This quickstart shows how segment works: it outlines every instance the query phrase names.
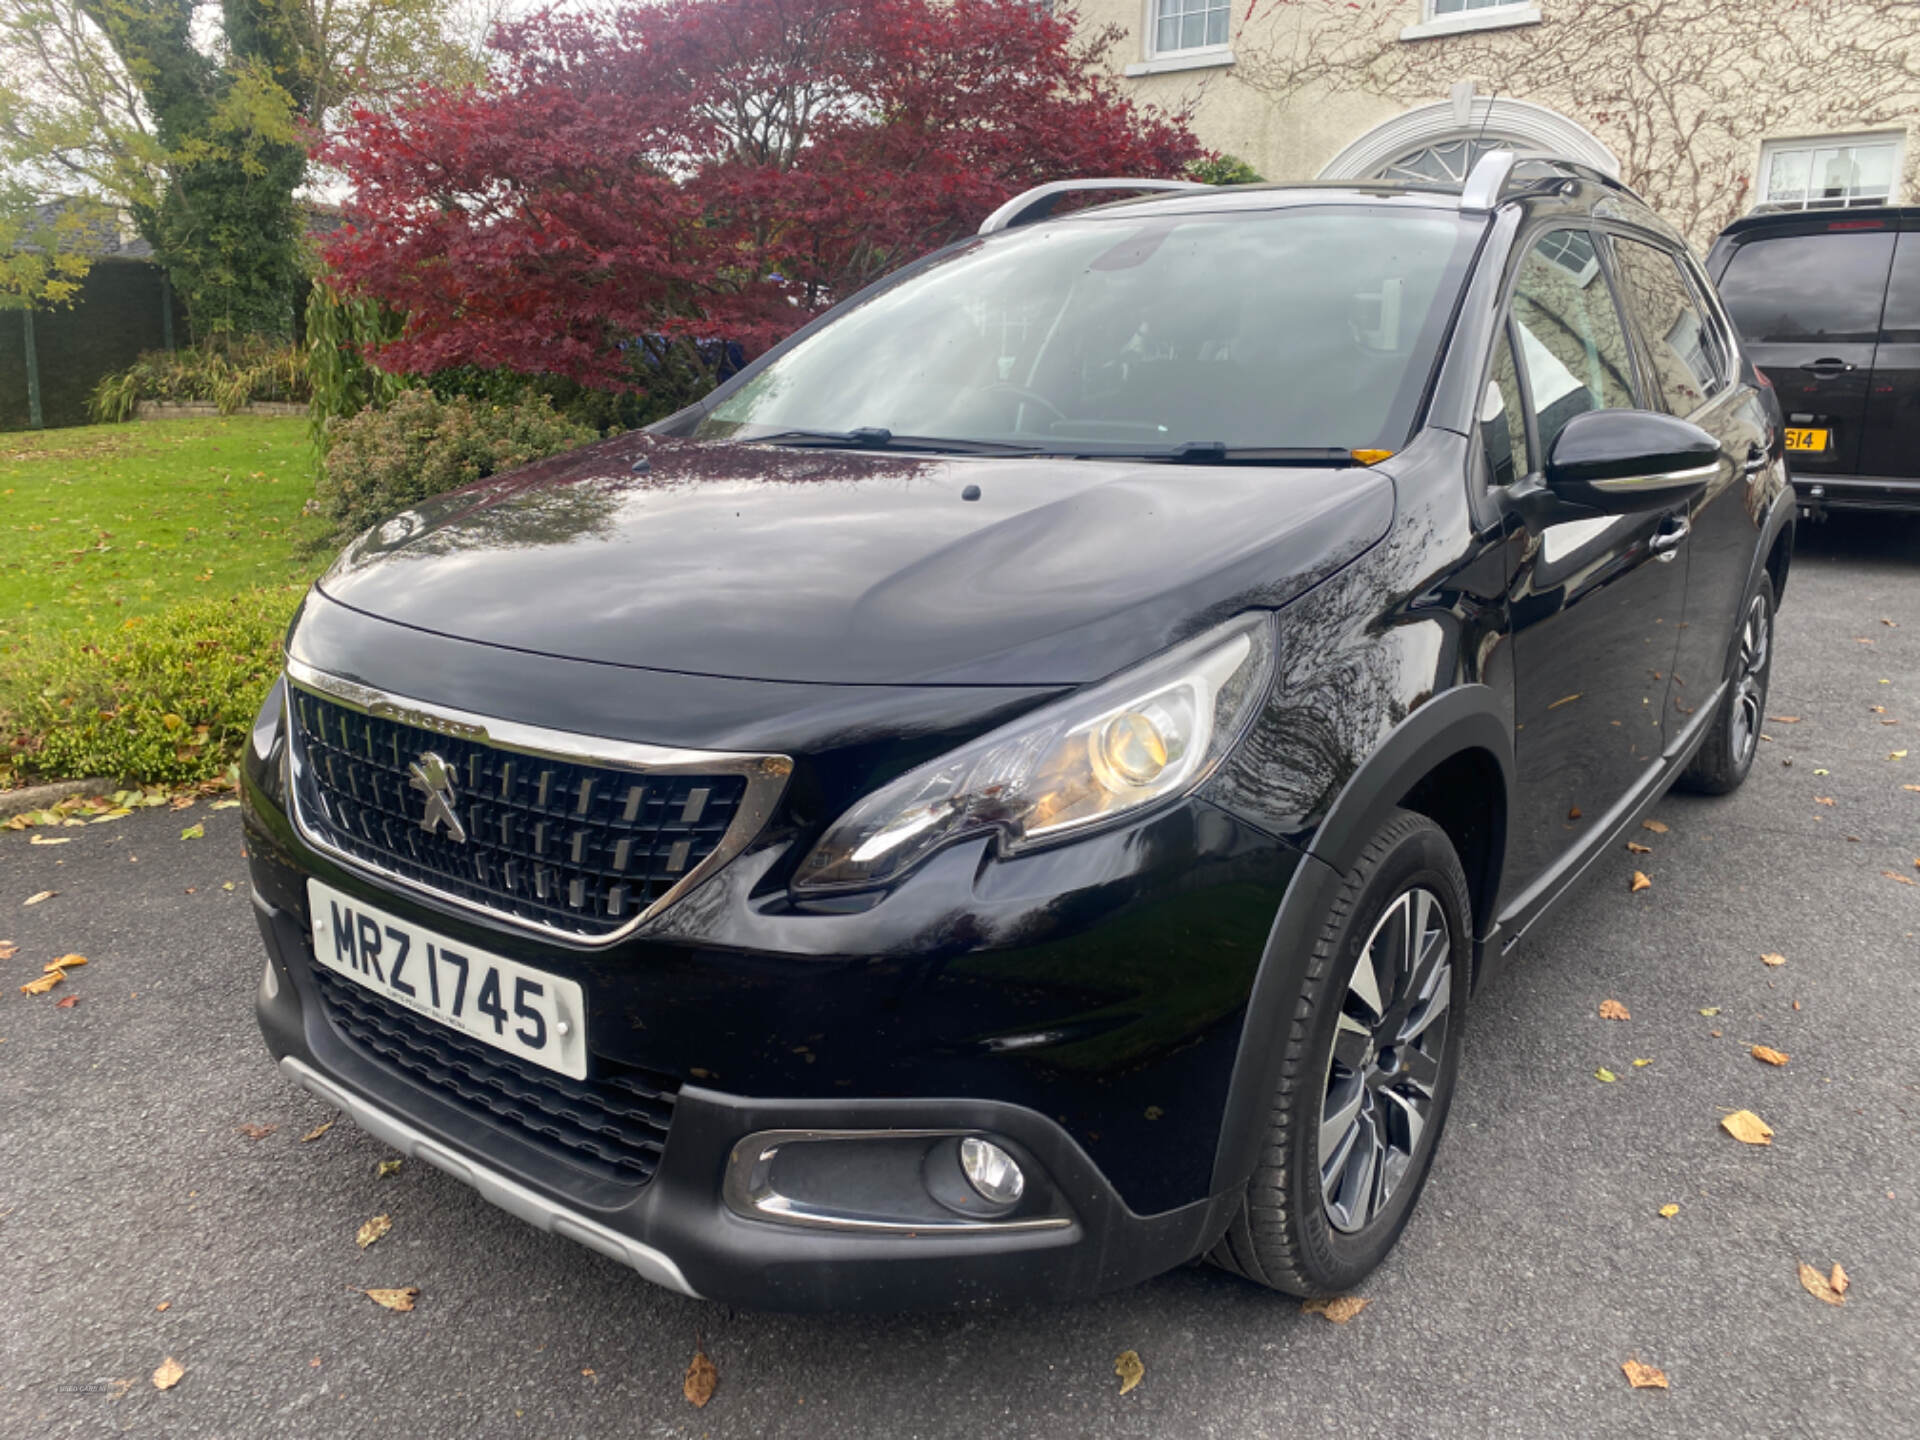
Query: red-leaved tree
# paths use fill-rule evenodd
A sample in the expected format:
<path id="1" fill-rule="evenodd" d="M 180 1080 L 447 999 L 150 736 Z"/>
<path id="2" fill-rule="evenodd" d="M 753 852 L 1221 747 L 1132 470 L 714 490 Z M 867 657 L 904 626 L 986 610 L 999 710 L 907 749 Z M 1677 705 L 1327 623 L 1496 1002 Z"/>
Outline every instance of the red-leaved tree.
<path id="1" fill-rule="evenodd" d="M 1171 176 L 1203 153 L 1183 115 L 1148 112 L 1122 96 L 1098 60 L 1115 37 L 1078 33 L 1071 13 L 1017 0 L 667 0 L 594 17 L 543 15 L 496 31 L 497 78 L 484 88 L 432 91 L 389 113 L 361 113 L 321 155 L 349 178 L 348 224 L 326 247 L 331 285 L 407 316 L 403 333 L 375 358 L 386 369 L 433 373 L 459 364 L 561 376 L 598 389 L 646 389 L 665 348 L 721 338 L 756 353 L 886 270 L 970 231 L 1007 196 L 1046 179 L 1099 175 Z"/>

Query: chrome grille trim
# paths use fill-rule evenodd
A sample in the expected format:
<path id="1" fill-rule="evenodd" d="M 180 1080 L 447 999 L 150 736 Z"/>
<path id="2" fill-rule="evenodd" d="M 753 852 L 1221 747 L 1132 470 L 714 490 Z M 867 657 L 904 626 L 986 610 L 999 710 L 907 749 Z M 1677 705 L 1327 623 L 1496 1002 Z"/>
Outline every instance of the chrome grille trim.
<path id="1" fill-rule="evenodd" d="M 502 752 L 648 774 L 740 775 L 746 787 L 734 815 L 718 846 L 656 900 L 620 927 L 601 934 L 582 934 L 511 913 L 420 882 L 331 843 L 303 812 L 299 771 L 301 746 L 296 743 L 290 702 L 281 716 L 289 739 L 284 748 L 290 817 L 303 841 L 347 867 L 444 906 L 573 947 L 598 950 L 621 941 L 726 865 L 760 832 L 776 806 L 793 768 L 791 758 L 781 754 L 699 751 L 562 732 L 445 707 L 337 677 L 288 656 L 285 672 L 289 685 L 376 718 L 480 743 Z"/>

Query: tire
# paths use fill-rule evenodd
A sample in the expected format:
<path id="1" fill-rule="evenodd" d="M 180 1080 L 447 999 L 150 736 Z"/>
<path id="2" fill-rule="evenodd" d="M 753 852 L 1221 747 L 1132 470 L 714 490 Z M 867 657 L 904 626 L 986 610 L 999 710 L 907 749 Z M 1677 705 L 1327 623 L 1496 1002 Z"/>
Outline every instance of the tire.
<path id="1" fill-rule="evenodd" d="M 1471 961 L 1470 905 L 1463 868 L 1445 833 L 1426 816 L 1396 810 L 1369 841 L 1325 916 L 1287 1032 L 1274 1040 L 1286 1048 L 1262 1143 L 1241 1205 L 1208 1259 L 1258 1284 L 1302 1298 L 1348 1291 L 1376 1267 L 1396 1242 L 1426 1180 L 1450 1104 L 1459 1065 Z M 1395 935 L 1418 929 L 1427 941 L 1410 967 Z M 1361 1146 L 1374 1155 L 1373 1174 L 1391 1177 L 1385 1190 L 1362 1175 Z M 1392 991 L 1395 969 L 1416 978 L 1404 998 Z M 1416 1135 L 1411 1122 L 1422 1090 L 1428 1095 Z M 1389 1140 L 1384 1157 L 1375 1141 Z"/>
<path id="2" fill-rule="evenodd" d="M 1731 682 L 1704 741 L 1676 782 L 1677 788 L 1710 795 L 1727 795 L 1740 787 L 1753 765 L 1765 710 L 1773 649 L 1774 597 L 1770 576 L 1763 570 L 1742 605 L 1730 658 Z"/>

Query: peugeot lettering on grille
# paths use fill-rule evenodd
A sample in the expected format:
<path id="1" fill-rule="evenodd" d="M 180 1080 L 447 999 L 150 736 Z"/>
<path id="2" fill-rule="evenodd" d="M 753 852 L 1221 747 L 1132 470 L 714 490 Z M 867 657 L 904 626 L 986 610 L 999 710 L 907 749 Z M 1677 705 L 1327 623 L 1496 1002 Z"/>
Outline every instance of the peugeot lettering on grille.
<path id="1" fill-rule="evenodd" d="M 441 756 L 430 751 L 422 754 L 409 768 L 411 787 L 426 796 L 425 810 L 420 822 L 422 828 L 431 834 L 444 822 L 449 839 L 464 845 L 468 835 L 454 808 L 457 797 L 452 781 L 452 770 Z"/>

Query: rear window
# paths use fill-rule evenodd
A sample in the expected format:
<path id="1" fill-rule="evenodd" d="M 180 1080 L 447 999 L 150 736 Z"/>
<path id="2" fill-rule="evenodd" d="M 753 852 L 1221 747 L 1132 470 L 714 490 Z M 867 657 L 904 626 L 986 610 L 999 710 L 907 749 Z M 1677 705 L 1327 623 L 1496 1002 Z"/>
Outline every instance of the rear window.
<path id="1" fill-rule="evenodd" d="M 1101 218 L 1035 224 L 965 246 L 839 317 L 777 359 L 714 409 L 695 433 L 746 439 L 788 429 L 835 430 L 878 427 L 898 435 L 1019 444 L 1070 453 L 1076 444 L 1154 448 L 1191 442 L 1253 447 L 1399 448 L 1406 440 L 1485 223 L 1438 209 L 1295 207 L 1275 210 Z"/>
<path id="2" fill-rule="evenodd" d="M 1876 341 L 1895 236 L 1885 232 L 1794 235 L 1753 240 L 1738 246 L 1719 285 L 1719 293 L 1742 336 L 1750 343 L 1794 343 L 1798 342 L 1871 343 Z"/>

